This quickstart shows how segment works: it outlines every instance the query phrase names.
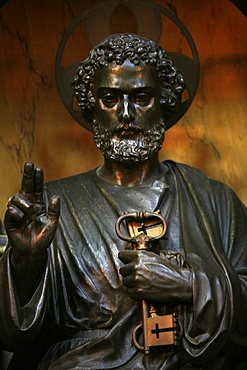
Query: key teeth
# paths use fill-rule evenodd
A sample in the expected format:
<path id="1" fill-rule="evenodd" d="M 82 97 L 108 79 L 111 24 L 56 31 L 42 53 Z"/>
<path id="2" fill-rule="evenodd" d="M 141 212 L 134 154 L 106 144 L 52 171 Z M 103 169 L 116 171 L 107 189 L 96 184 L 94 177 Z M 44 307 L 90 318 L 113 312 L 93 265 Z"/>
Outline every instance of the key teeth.
<path id="1" fill-rule="evenodd" d="M 180 329 L 178 317 L 175 312 L 174 314 L 173 312 L 173 316 L 174 330 L 174 345 L 177 346 L 179 345 L 180 339 L 180 334 L 179 336 Z"/>

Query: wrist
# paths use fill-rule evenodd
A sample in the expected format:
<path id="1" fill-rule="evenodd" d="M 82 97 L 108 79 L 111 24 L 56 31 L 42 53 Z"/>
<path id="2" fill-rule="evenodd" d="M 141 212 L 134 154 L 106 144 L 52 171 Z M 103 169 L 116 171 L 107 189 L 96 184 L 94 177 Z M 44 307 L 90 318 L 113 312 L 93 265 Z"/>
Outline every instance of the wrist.
<path id="1" fill-rule="evenodd" d="M 18 253 L 16 250 L 15 252 L 12 248 L 12 252 L 10 257 L 11 265 L 13 269 L 15 272 L 23 270 L 28 269 L 28 271 L 33 270 L 39 271 L 46 263 L 47 259 L 47 252 L 41 253 L 34 253 L 36 254 L 30 253 Z"/>
<path id="2" fill-rule="evenodd" d="M 181 294 L 181 301 L 185 302 L 186 303 L 192 303 L 193 301 L 193 271 L 188 269 L 182 269 L 183 283 L 183 288 Z"/>

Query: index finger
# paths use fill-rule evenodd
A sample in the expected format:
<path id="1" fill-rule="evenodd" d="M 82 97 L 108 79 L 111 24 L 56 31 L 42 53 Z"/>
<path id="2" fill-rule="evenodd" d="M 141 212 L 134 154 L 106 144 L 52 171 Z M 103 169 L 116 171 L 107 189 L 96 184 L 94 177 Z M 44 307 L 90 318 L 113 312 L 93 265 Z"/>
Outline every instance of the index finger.
<path id="1" fill-rule="evenodd" d="M 21 186 L 20 193 L 24 195 L 29 195 L 33 194 L 34 188 L 34 164 L 31 162 L 26 162 L 24 166 L 24 171 Z"/>
<path id="2" fill-rule="evenodd" d="M 140 253 L 140 251 L 134 250 L 123 250 L 125 251 L 120 251 L 118 256 L 121 261 L 126 264 L 127 263 L 128 263 L 134 260 Z"/>

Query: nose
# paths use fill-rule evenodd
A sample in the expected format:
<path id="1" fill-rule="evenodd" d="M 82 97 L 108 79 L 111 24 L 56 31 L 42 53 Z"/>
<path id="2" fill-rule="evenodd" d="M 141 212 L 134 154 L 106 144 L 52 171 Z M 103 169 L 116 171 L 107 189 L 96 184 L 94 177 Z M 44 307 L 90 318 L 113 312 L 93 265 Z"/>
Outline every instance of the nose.
<path id="1" fill-rule="evenodd" d="M 118 117 L 120 122 L 126 123 L 130 123 L 134 121 L 135 117 L 135 110 L 134 106 L 130 100 L 129 101 L 129 96 L 126 94 L 124 94 L 123 97 L 123 101 L 120 107 L 120 111 Z"/>

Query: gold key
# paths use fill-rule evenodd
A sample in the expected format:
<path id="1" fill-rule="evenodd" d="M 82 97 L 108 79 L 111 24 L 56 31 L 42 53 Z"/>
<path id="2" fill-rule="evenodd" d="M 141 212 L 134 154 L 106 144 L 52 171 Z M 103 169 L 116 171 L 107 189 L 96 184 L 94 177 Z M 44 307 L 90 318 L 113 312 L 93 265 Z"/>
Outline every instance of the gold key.
<path id="1" fill-rule="evenodd" d="M 142 323 L 135 328 L 133 332 L 133 341 L 136 347 L 147 355 L 150 353 L 150 347 L 156 346 L 173 345 L 177 345 L 177 333 L 178 329 L 177 320 L 175 314 L 161 315 L 163 316 L 158 315 L 156 308 L 152 303 L 142 300 Z M 126 213 L 122 216 L 120 216 L 116 223 L 116 232 L 120 239 L 130 242 L 134 250 L 152 250 L 152 242 L 164 238 L 166 231 L 166 222 L 159 212 L 133 212 L 131 213 Z M 129 233 L 129 236 L 123 235 L 120 228 L 123 221 L 125 221 L 127 225 Z M 138 338 L 139 329 L 142 329 L 143 335 L 143 345 L 139 345 Z"/>

